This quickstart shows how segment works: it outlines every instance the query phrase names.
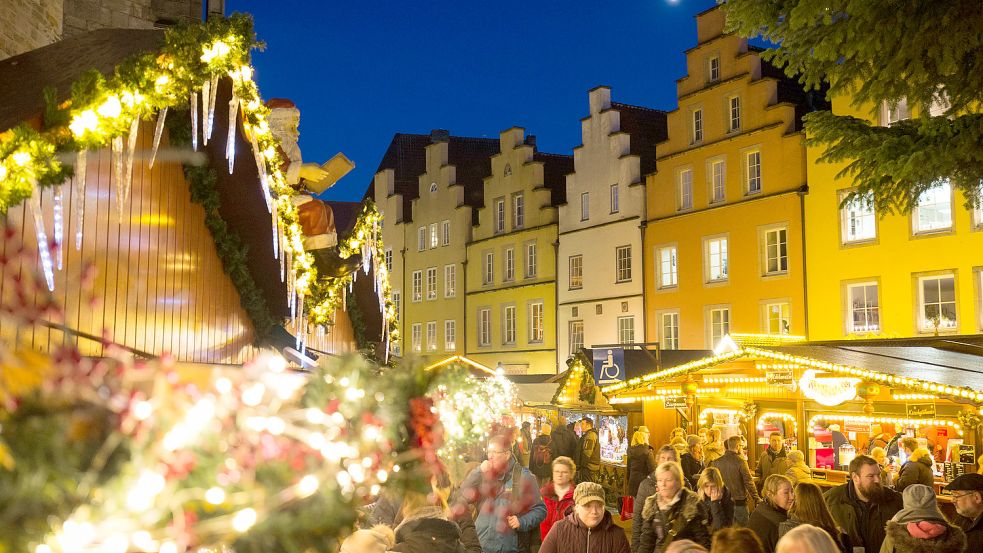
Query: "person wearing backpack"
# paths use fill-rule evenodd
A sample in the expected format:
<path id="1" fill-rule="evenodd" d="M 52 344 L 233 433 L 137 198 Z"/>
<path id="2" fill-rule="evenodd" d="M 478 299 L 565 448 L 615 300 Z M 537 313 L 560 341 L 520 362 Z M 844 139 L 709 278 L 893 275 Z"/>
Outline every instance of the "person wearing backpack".
<path id="1" fill-rule="evenodd" d="M 532 444 L 529 465 L 530 472 L 537 477 L 540 487 L 542 487 L 551 477 L 553 459 L 557 457 L 552 436 L 552 429 L 550 423 L 543 423 L 539 434 Z"/>

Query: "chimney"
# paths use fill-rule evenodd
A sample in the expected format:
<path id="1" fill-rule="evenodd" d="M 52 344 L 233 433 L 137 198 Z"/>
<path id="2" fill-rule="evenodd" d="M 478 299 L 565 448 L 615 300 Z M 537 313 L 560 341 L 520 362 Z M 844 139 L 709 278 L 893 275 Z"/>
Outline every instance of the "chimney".
<path id="1" fill-rule="evenodd" d="M 535 150 L 536 144 L 536 136 L 534 135 L 528 135 L 525 140 L 525 144 L 528 145 L 533 146 Z"/>
<path id="2" fill-rule="evenodd" d="M 449 142 L 449 131 L 444 129 L 433 129 L 430 134 L 431 143 L 445 142 Z"/>

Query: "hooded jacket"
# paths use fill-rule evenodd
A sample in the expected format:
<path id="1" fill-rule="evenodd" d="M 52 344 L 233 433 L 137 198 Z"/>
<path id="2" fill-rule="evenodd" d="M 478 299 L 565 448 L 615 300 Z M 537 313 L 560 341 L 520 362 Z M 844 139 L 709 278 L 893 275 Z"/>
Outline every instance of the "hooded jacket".
<path id="1" fill-rule="evenodd" d="M 553 525 L 564 518 L 568 514 L 568 510 L 572 508 L 574 504 L 573 497 L 575 486 L 571 485 L 570 489 L 567 492 L 562 498 L 558 497 L 554 487 L 554 483 L 550 481 L 541 488 L 541 495 L 547 511 L 546 517 L 540 524 L 540 533 L 541 539 L 545 539 Z"/>
<path id="2" fill-rule="evenodd" d="M 901 492 L 907 487 L 913 484 L 923 484 L 932 487 L 934 484 L 934 477 L 932 469 L 933 461 L 931 455 L 924 455 L 915 460 L 909 460 L 901 467 L 898 480 L 895 485 L 896 491 Z"/>
<path id="3" fill-rule="evenodd" d="M 544 536 L 542 544 L 539 549 L 539 553 L 630 553 L 630 547 L 623 529 L 614 524 L 613 519 L 610 512 L 605 511 L 602 519 L 598 525 L 593 528 L 587 528 L 575 513 L 571 513 L 556 523 L 550 533 Z"/>
<path id="4" fill-rule="evenodd" d="M 404 520 L 395 528 L 396 544 L 390 551 L 405 553 L 465 553 L 465 548 L 461 541 L 460 529 L 456 523 L 448 519 L 440 507 L 426 507 L 418 511 Z"/>
<path id="5" fill-rule="evenodd" d="M 664 511 L 658 507 L 658 494 L 651 495 L 645 502 L 642 513 L 642 526 L 639 546 L 636 551 L 640 553 L 662 553 L 671 542 L 682 540 L 691 540 L 706 548 L 710 547 L 710 533 L 708 525 L 706 508 L 695 493 L 683 487 L 677 502 Z"/>
<path id="6" fill-rule="evenodd" d="M 803 461 L 800 461 L 796 464 L 788 463 L 788 467 L 784 475 L 792 480 L 793 486 L 801 482 L 812 482 L 812 475 L 810 467 Z"/>
<path id="7" fill-rule="evenodd" d="M 879 553 L 960 553 L 965 552 L 969 553 L 974 550 L 965 549 L 967 543 L 965 533 L 957 527 L 946 523 L 937 523 L 945 526 L 945 533 L 933 538 L 919 538 L 912 535 L 909 531 L 906 524 L 896 522 L 892 520 L 887 523 L 886 536 Z"/>
<path id="8" fill-rule="evenodd" d="M 774 552 L 779 538 L 779 526 L 788 520 L 787 511 L 776 506 L 768 501 L 764 501 L 756 507 L 750 516 L 747 527 L 750 529 L 760 538 L 766 553 L 770 553 Z"/>
<path id="9" fill-rule="evenodd" d="M 883 496 L 872 502 L 865 504 L 858 499 L 852 481 L 833 488 L 825 493 L 825 499 L 831 515 L 836 523 L 847 535 L 852 545 L 864 547 L 866 552 L 871 553 L 879 551 L 885 536 L 885 525 L 903 506 L 902 495 L 888 488 L 883 488 Z"/>

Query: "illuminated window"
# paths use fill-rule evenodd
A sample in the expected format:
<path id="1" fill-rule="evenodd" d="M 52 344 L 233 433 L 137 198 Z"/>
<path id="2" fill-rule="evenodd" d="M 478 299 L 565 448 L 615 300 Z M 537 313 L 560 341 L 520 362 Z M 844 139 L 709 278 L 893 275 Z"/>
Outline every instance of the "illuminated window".
<path id="1" fill-rule="evenodd" d="M 727 238 L 719 237 L 704 240 L 706 276 L 708 282 L 726 281 L 728 278 L 728 249 Z"/>
<path id="2" fill-rule="evenodd" d="M 879 314 L 878 284 L 874 281 L 847 285 L 847 303 L 848 307 L 847 318 L 847 325 L 848 333 L 864 333 L 880 331 Z"/>
<path id="3" fill-rule="evenodd" d="M 433 223 L 429 225 L 430 245 L 431 249 L 437 248 L 439 244 L 438 225 L 437 223 Z"/>
<path id="4" fill-rule="evenodd" d="M 530 343 L 542 343 L 544 340 L 544 305 L 542 301 L 536 301 L 529 304 L 529 331 L 530 329 L 529 340 Z"/>
<path id="5" fill-rule="evenodd" d="M 634 316 L 624 316 L 617 319 L 619 343 L 622 344 L 633 344 L 635 340 L 634 325 Z"/>
<path id="6" fill-rule="evenodd" d="M 876 239 L 876 220 L 874 207 L 872 201 L 872 196 L 868 195 L 864 197 L 859 197 L 847 203 L 840 208 L 841 220 L 841 230 L 843 243 L 854 243 Z M 841 205 L 849 192 L 841 192 L 839 197 Z"/>
<path id="7" fill-rule="evenodd" d="M 445 298 L 455 297 L 456 293 L 456 265 L 450 264 L 445 266 Z"/>
<path id="8" fill-rule="evenodd" d="M 568 261 L 569 283 L 569 289 L 581 289 L 583 286 L 583 255 L 577 255 L 575 256 L 570 256 Z"/>
<path id="9" fill-rule="evenodd" d="M 952 330 L 957 329 L 958 321 L 956 308 L 955 285 L 955 275 L 948 275 L 920 277 L 918 281 L 919 317 L 920 315 L 919 327 L 921 331 Z"/>
<path id="10" fill-rule="evenodd" d="M 422 325 L 419 323 L 413 323 L 411 326 L 411 339 L 412 349 L 414 352 L 418 352 L 422 351 Z"/>
<path id="11" fill-rule="evenodd" d="M 620 283 L 623 282 L 629 282 L 632 278 L 631 246 L 623 246 L 616 249 L 616 281 Z"/>
<path id="12" fill-rule="evenodd" d="M 422 271 L 417 270 L 412 273 L 412 301 L 417 302 L 422 301 Z"/>
<path id="13" fill-rule="evenodd" d="M 444 339 L 445 343 L 444 347 L 445 351 L 452 351 L 456 350 L 456 320 L 445 320 L 445 324 Z"/>
<path id="14" fill-rule="evenodd" d="M 692 186 L 692 180 L 693 176 L 691 168 L 679 170 L 677 174 L 677 188 L 678 210 L 684 210 L 691 209 L 693 205 Z"/>
<path id="15" fill-rule="evenodd" d="M 427 334 L 427 351 L 437 351 L 437 336 L 436 338 L 437 330 L 436 332 L 437 325 L 436 321 L 427 322 L 426 332 Z"/>
<path id="16" fill-rule="evenodd" d="M 507 305 L 503 307 L 503 345 L 514 345 L 516 337 L 516 309 L 515 305 Z"/>
<path id="17" fill-rule="evenodd" d="M 418 227 L 418 251 L 424 251 L 426 248 L 426 227 Z"/>
<path id="18" fill-rule="evenodd" d="M 398 323 L 401 319 L 401 291 L 397 290 L 392 292 L 392 299 L 395 315 L 395 319 Z"/>
<path id="19" fill-rule="evenodd" d="M 657 261 L 658 283 L 659 288 L 665 288 L 674 287 L 678 285 L 677 272 L 677 248 L 674 246 L 668 246 L 659 249 Z"/>
<path id="20" fill-rule="evenodd" d="M 387 248 L 384 253 L 385 259 L 385 264 L 388 272 L 392 272 L 392 252 L 391 248 Z"/>
<path id="21" fill-rule="evenodd" d="M 442 245 L 447 247 L 450 243 L 450 221 L 446 220 L 442 222 Z"/>
<path id="22" fill-rule="evenodd" d="M 722 338 L 730 333 L 730 308 L 714 308 L 709 310 L 709 327 L 710 347 L 715 348 L 719 343 Z"/>
<path id="23" fill-rule="evenodd" d="M 490 308 L 483 308 L 478 310 L 478 346 L 489 346 L 491 343 L 491 320 L 490 316 L 491 312 Z"/>
<path id="24" fill-rule="evenodd" d="M 765 257 L 764 261 L 765 271 L 768 275 L 784 273 L 788 271 L 787 228 L 769 230 L 765 232 L 765 240 L 764 249 Z"/>
<path id="25" fill-rule="evenodd" d="M 944 231 L 952 228 L 952 192 L 950 183 L 947 179 L 938 182 L 935 186 L 922 193 L 912 215 L 913 231 L 917 233 Z"/>
<path id="26" fill-rule="evenodd" d="M 437 271 L 436 267 L 431 267 L 426 270 L 427 300 L 433 300 L 437 298 Z"/>
<path id="27" fill-rule="evenodd" d="M 661 325 L 660 348 L 667 350 L 675 350 L 679 348 L 679 312 L 661 313 Z"/>
<path id="28" fill-rule="evenodd" d="M 905 120 L 910 118 L 910 113 L 906 99 L 903 98 L 897 102 L 883 102 L 881 108 L 881 122 L 882 126 L 890 126 L 900 121 Z"/>
<path id="29" fill-rule="evenodd" d="M 772 303 L 765 305 L 765 311 L 767 326 L 767 332 L 770 334 L 790 334 L 791 330 L 790 309 L 790 304 L 785 301 L 780 303 Z"/>
<path id="30" fill-rule="evenodd" d="M 584 345 L 584 326 L 583 321 L 578 320 L 576 321 L 570 321 L 569 325 L 570 339 L 570 354 L 573 355 L 577 353 Z"/>

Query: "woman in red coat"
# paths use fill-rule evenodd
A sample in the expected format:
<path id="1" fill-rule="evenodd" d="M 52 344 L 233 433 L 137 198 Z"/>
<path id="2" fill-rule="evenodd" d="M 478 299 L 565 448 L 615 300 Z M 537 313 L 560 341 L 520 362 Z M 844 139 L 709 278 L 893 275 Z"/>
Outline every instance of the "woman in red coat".
<path id="1" fill-rule="evenodd" d="M 544 540 L 555 523 L 564 518 L 569 510 L 573 507 L 574 501 L 573 497 L 574 491 L 573 478 L 576 472 L 576 465 L 570 457 L 560 456 L 552 461 L 552 480 L 546 483 L 541 489 L 541 495 L 547 510 L 547 516 L 540 525 L 540 536 Z"/>
<path id="2" fill-rule="evenodd" d="M 577 486 L 574 492 L 574 511 L 555 524 L 545 537 L 539 551 L 541 553 L 630 553 L 630 547 L 624 530 L 614 523 L 610 512 L 605 509 L 605 494 L 601 485 L 593 482 L 583 482 Z"/>

